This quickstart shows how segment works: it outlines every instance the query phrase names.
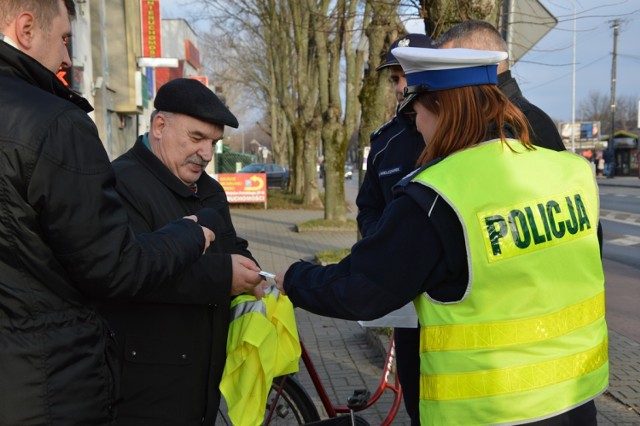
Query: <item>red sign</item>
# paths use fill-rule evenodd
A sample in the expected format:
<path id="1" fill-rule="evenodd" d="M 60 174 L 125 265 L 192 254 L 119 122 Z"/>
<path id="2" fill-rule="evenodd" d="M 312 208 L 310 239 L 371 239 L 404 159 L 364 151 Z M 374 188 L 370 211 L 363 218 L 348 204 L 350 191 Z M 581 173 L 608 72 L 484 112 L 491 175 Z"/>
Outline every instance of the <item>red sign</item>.
<path id="1" fill-rule="evenodd" d="M 141 0 L 141 10 L 142 46 L 142 57 L 161 57 L 161 30 L 160 7 L 160 0 Z"/>
<path id="2" fill-rule="evenodd" d="M 267 196 L 266 173 L 231 173 L 229 174 L 218 174 L 214 176 L 224 189 L 229 203 L 257 203 L 262 202 L 266 204 L 267 200 Z"/>
<path id="3" fill-rule="evenodd" d="M 199 70 L 200 66 L 199 50 L 196 47 L 189 39 L 185 39 L 185 57 L 186 61 L 190 63 L 193 67 Z"/>
<path id="4" fill-rule="evenodd" d="M 188 76 L 187 78 L 193 79 L 199 81 L 203 84 L 208 87 L 209 85 L 208 77 L 206 76 L 197 76 L 193 75 L 195 76 Z"/>

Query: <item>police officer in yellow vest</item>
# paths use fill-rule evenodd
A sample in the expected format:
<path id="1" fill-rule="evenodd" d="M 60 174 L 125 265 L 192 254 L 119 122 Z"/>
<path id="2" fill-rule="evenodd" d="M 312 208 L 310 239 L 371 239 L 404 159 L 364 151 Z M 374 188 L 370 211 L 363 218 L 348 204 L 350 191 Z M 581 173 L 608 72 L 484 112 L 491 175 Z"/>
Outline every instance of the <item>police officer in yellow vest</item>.
<path id="1" fill-rule="evenodd" d="M 319 314 L 348 319 L 374 319 L 413 300 L 420 320 L 420 424 L 428 425 L 534 424 L 539 425 L 596 425 L 595 399 L 608 385 L 607 331 L 604 316 L 604 280 L 598 235 L 598 198 L 595 180 L 588 162 L 572 153 L 551 151 L 531 145 L 527 124 L 521 112 L 496 88 L 496 64 L 505 58 L 507 53 L 464 49 L 433 49 L 401 47 L 393 50 L 407 76 L 406 102 L 401 107 L 416 114 L 416 124 L 426 143 L 419 162 L 424 165 L 401 181 L 375 232 L 358 242 L 339 264 L 323 267 L 299 261 L 275 279 L 295 305 Z M 402 289 L 388 283 L 404 282 Z"/>

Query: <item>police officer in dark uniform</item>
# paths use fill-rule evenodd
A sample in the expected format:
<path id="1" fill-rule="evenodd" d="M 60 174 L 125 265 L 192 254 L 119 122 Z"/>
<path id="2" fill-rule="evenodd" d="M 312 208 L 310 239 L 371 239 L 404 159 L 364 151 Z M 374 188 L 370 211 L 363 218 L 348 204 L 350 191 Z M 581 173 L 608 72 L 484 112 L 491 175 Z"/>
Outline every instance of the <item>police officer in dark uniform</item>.
<path id="1" fill-rule="evenodd" d="M 421 135 L 416 129 L 413 118 L 409 115 L 403 113 L 399 113 L 371 134 L 370 141 L 371 148 L 367 160 L 367 170 L 356 200 L 359 211 L 357 217 L 359 229 L 362 235 L 366 236 L 374 230 L 385 206 L 392 200 L 392 187 L 403 177 L 416 168 L 417 160 L 424 147 L 424 142 Z M 431 47 L 432 42 L 430 38 L 423 34 L 407 34 L 393 42 L 382 64 L 376 68 L 377 72 L 388 68 L 390 82 L 393 86 L 398 105 L 404 100 L 404 89 L 406 85 L 406 80 L 404 72 L 396 59 L 390 51 L 394 48 L 400 46 L 423 47 Z"/>
<path id="2" fill-rule="evenodd" d="M 424 147 L 423 138 L 417 130 L 412 116 L 398 112 L 394 117 L 372 133 L 370 141 L 371 149 L 367 159 L 367 169 L 363 182 L 356 199 L 356 203 L 359 209 L 357 219 L 360 232 L 364 236 L 373 234 L 384 209 L 392 199 L 392 187 L 403 177 L 415 169 L 418 158 Z M 394 333 L 397 358 L 397 371 L 404 390 L 404 402 L 410 417 L 417 417 L 418 407 L 418 377 L 415 373 L 419 367 L 419 328 L 396 328 Z M 399 105 L 404 99 L 404 89 L 406 85 L 406 77 L 398 61 L 390 51 L 396 47 L 431 47 L 432 40 L 424 34 L 407 34 L 393 42 L 383 62 L 376 70 L 388 69 L 390 79 Z M 411 421 L 417 425 L 419 419 L 415 418 Z M 403 284 L 398 281 L 398 287 Z"/>

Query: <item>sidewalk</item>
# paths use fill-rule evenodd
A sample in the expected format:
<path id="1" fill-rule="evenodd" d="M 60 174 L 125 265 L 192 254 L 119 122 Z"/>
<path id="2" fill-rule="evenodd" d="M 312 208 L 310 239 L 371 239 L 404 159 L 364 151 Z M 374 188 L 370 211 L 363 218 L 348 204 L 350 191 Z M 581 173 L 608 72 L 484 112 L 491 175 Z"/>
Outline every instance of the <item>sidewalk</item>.
<path id="1" fill-rule="evenodd" d="M 374 392 L 380 381 L 387 344 L 386 339 L 369 341 L 370 334 L 360 327 L 357 322 L 325 318 L 296 308 L 299 331 L 329 395 L 335 403 L 345 404 L 347 398 L 355 389 L 366 388 Z M 312 260 L 315 252 L 351 247 L 356 241 L 356 233 L 330 232 L 296 233 L 294 224 L 323 217 L 323 211 L 291 210 L 254 210 L 232 209 L 232 218 L 238 234 L 249 241 L 249 248 L 264 269 L 270 272 L 286 269 L 288 265 L 301 259 Z M 599 425 L 640 425 L 640 342 L 635 342 L 610 330 L 609 351 L 611 369 L 610 386 L 607 393 L 597 398 L 598 416 Z M 372 425 L 380 424 L 390 404 L 390 398 L 383 398 L 376 405 L 361 414 Z M 640 178 L 622 177 L 611 179 L 598 179 L 599 186 L 627 186 L 640 188 Z M 298 376 L 320 408 L 320 403 L 306 373 L 303 368 Z M 402 406 L 393 425 L 410 425 Z"/>

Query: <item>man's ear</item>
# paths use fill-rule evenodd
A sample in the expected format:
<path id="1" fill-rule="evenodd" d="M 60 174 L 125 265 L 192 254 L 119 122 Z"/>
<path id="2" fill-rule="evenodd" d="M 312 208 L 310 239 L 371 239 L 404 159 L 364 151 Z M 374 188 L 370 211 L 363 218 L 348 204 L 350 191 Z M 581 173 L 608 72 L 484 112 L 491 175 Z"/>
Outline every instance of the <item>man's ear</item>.
<path id="1" fill-rule="evenodd" d="M 32 48 L 34 36 L 37 29 L 36 20 L 33 14 L 28 11 L 24 11 L 17 16 L 14 22 L 15 40 L 19 47 L 20 47 L 27 51 Z"/>
<path id="2" fill-rule="evenodd" d="M 161 114 L 157 114 L 154 118 L 151 124 L 151 128 L 150 130 L 153 135 L 156 139 L 160 139 L 161 137 L 162 131 L 166 125 L 167 124 L 165 116 Z"/>

